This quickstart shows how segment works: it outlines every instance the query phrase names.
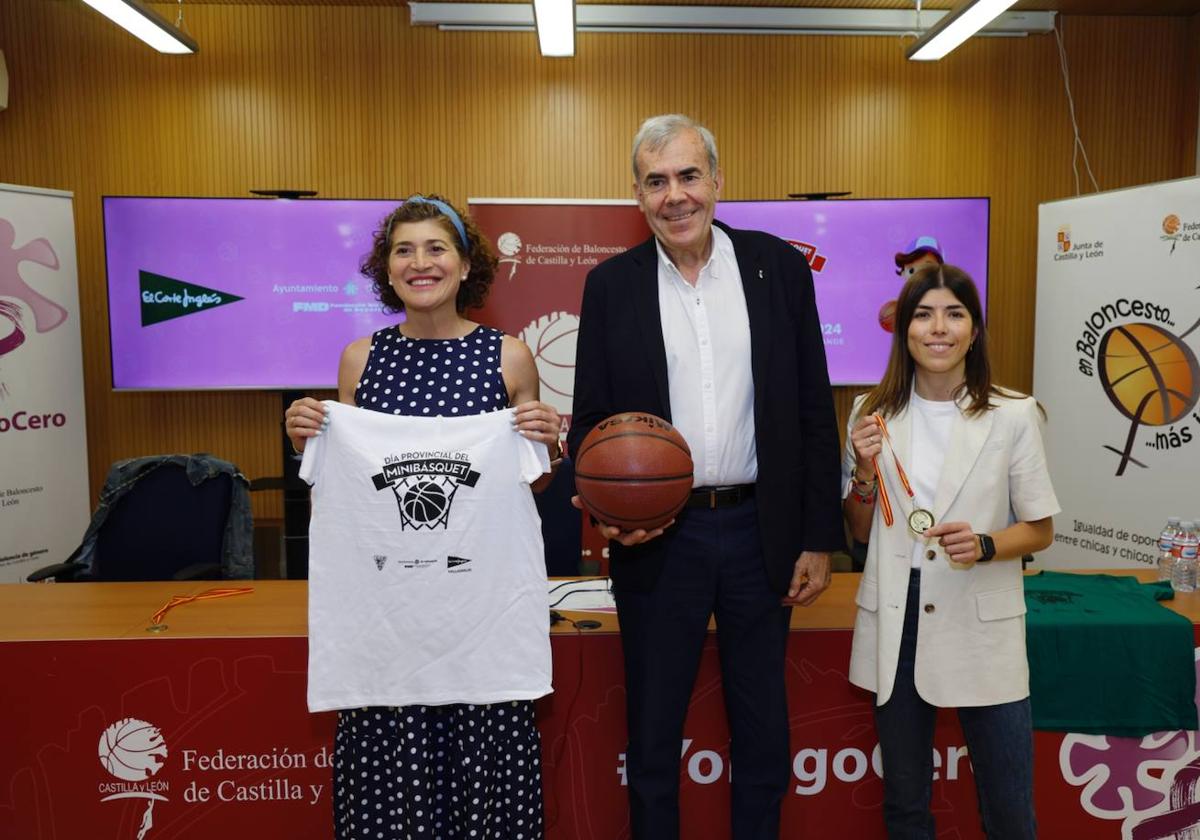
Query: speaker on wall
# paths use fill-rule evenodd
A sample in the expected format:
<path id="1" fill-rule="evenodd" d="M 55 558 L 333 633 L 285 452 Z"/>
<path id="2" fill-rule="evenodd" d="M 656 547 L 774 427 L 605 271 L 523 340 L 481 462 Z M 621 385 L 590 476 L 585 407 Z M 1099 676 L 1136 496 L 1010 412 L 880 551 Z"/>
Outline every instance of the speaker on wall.
<path id="1" fill-rule="evenodd" d="M 8 102 L 8 74 L 3 52 L 0 50 L 0 110 L 4 110 Z"/>

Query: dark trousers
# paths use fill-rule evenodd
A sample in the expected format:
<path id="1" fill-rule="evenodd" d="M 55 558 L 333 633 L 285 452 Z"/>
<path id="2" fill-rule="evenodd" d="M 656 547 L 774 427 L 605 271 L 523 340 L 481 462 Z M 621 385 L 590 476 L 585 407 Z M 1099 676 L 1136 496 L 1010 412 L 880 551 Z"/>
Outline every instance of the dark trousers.
<path id="1" fill-rule="evenodd" d="M 615 591 L 625 664 L 629 742 L 625 759 L 633 840 L 674 840 L 679 837 L 679 788 L 683 728 L 711 615 L 715 615 L 724 695 L 731 738 L 732 839 L 737 840 L 776 840 L 779 833 L 780 808 L 790 777 L 789 727 L 784 669 L 790 610 L 780 606 L 780 594 L 769 589 L 763 561 L 754 499 L 732 507 L 713 510 L 692 507 L 681 514 L 668 550 L 662 575 L 651 592 Z"/>
<path id="2" fill-rule="evenodd" d="M 920 573 L 913 569 L 908 592 L 897 674 L 891 698 L 875 710 L 884 776 L 884 814 L 889 840 L 933 840 L 936 827 L 930 809 L 933 743 L 937 708 L 924 701 L 915 690 L 914 673 L 918 624 Z M 1037 837 L 1033 803 L 1033 762 L 1031 712 L 1028 698 L 1020 701 L 989 706 L 958 708 L 958 717 L 964 734 L 973 770 L 984 831 L 989 840 L 1032 840 Z"/>

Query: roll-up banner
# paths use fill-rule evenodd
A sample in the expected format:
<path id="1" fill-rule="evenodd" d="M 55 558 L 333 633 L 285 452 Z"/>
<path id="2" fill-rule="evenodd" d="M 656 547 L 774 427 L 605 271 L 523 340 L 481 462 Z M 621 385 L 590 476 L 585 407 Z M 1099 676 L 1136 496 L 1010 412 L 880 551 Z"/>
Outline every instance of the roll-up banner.
<path id="1" fill-rule="evenodd" d="M 89 489 L 79 305 L 72 193 L 0 184 L 0 582 L 17 582 L 36 568 L 65 560 L 82 538 L 89 519 Z"/>

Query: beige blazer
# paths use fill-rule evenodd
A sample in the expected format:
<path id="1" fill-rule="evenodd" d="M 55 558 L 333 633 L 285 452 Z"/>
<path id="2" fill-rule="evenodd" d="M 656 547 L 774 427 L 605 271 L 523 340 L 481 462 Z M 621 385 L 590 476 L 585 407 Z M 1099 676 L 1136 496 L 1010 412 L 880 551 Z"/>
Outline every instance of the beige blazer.
<path id="1" fill-rule="evenodd" d="M 906 518 L 912 506 L 886 447 L 879 461 L 896 516 L 892 527 L 885 526 L 880 505 L 876 504 L 865 569 L 856 597 L 857 611 L 850 666 L 850 682 L 875 693 L 881 706 L 891 695 L 896 673 L 914 540 L 927 542 L 921 569 L 919 626 L 914 681 L 922 699 L 942 707 L 993 705 L 1023 699 L 1030 693 L 1025 638 L 1022 572 L 1019 560 L 995 560 L 968 568 L 952 567 L 936 540 L 925 541 L 908 530 Z M 995 408 L 973 419 L 960 412 L 952 424 L 949 443 L 932 510 L 936 522 L 967 521 L 976 533 L 995 532 L 1017 521 L 1035 521 L 1060 512 L 1047 470 L 1041 433 L 1041 416 L 1034 399 L 1006 391 L 1004 397 L 992 397 Z M 911 443 L 911 410 L 887 420 L 896 454 L 905 467 Z M 843 462 L 844 486 L 848 487 L 854 456 L 848 434 Z M 857 398 L 848 426 L 854 428 L 862 402 Z"/>

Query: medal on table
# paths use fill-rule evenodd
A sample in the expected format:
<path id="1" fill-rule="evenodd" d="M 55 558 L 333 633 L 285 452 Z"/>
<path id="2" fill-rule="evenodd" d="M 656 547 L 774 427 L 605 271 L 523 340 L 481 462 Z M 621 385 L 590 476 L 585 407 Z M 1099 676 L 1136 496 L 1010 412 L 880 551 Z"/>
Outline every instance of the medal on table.
<path id="1" fill-rule="evenodd" d="M 935 518 L 930 510 L 916 506 L 915 495 L 904 469 L 895 453 L 885 421 L 881 415 L 877 414 L 872 417 L 880 431 L 882 440 L 886 443 L 889 450 L 899 478 L 913 507 L 907 518 L 908 527 L 914 535 L 920 536 L 935 524 Z M 876 457 L 871 460 L 877 477 L 878 494 L 879 502 L 885 523 L 889 527 L 894 523 L 894 515 L 891 503 Z"/>

